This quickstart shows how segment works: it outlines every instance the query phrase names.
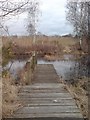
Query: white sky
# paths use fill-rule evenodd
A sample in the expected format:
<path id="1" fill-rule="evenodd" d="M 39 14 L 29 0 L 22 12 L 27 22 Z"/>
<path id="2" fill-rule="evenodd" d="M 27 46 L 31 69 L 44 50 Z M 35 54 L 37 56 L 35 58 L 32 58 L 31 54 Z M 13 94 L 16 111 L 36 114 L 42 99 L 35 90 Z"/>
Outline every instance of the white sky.
<path id="1" fill-rule="evenodd" d="M 40 8 L 41 14 L 39 18 L 38 28 L 37 30 L 42 33 L 44 34 L 51 35 L 57 34 L 61 35 L 65 34 L 72 33 L 72 27 L 67 23 L 66 19 L 66 15 L 65 10 L 66 10 L 65 6 L 66 4 L 66 0 L 40 0 L 41 4 L 40 2 Z M 6 22 L 7 26 L 9 26 L 9 30 L 10 34 L 15 35 L 23 35 L 27 34 L 26 27 L 25 27 L 27 22 L 26 17 L 27 19 L 27 15 L 25 13 L 21 15 L 19 16 L 21 17 L 17 17 L 10 20 Z"/>

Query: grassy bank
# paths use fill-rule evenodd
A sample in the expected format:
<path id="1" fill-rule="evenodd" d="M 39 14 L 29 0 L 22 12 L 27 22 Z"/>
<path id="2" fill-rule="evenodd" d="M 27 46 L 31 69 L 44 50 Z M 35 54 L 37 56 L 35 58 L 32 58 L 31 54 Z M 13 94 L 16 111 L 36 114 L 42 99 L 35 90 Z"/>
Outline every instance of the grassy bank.
<path id="1" fill-rule="evenodd" d="M 73 80 L 72 84 L 67 84 L 66 82 L 67 88 L 73 97 L 76 103 L 82 114 L 84 118 L 88 118 L 88 78 L 86 77 L 82 77 L 81 79 Z M 77 82 L 74 82 L 75 81 Z"/>
<path id="2" fill-rule="evenodd" d="M 17 98 L 18 98 L 17 94 L 19 90 L 19 86 L 16 86 L 14 82 L 12 81 L 14 81 L 8 72 L 7 76 L 3 77 L 2 80 L 3 81 L 2 84 L 2 114 L 4 118 L 12 115 L 14 111 L 18 109 L 21 105 L 21 103 L 17 102 Z"/>

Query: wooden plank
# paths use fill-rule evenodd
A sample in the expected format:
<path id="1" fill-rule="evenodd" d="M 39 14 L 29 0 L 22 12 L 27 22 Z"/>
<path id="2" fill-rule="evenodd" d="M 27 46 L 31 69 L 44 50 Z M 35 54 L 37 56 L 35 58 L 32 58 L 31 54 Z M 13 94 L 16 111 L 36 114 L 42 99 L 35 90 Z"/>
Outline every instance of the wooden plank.
<path id="1" fill-rule="evenodd" d="M 45 106 L 42 106 L 38 107 L 25 107 L 21 109 L 16 112 L 18 115 L 18 113 L 27 114 L 35 113 L 38 114 L 45 114 L 43 113 L 48 114 L 53 113 L 51 114 L 55 113 L 59 113 L 57 114 L 62 113 L 80 113 L 79 109 L 77 109 L 77 106 L 50 106 L 52 107 Z"/>
<path id="2" fill-rule="evenodd" d="M 68 96 L 70 99 L 71 95 L 68 93 L 33 93 L 35 94 L 31 93 L 19 93 L 20 98 L 21 97 L 30 98 L 44 98 L 57 97 L 67 98 Z"/>
<path id="3" fill-rule="evenodd" d="M 26 101 L 30 103 L 58 103 L 62 104 L 65 103 L 70 103 L 68 102 L 72 103 L 76 103 L 75 102 L 72 98 L 33 98 L 27 99 L 23 98 L 22 100 L 26 102 Z M 19 97 L 18 101 L 20 99 L 21 100 Z M 54 101 L 57 100 L 57 102 Z"/>
<path id="4" fill-rule="evenodd" d="M 34 78 L 32 82 L 33 83 L 39 83 L 37 82 L 42 83 L 59 83 L 59 79 L 58 75 L 57 75 L 53 65 L 37 65 L 37 70 L 36 68 Z"/>
<path id="5" fill-rule="evenodd" d="M 25 89 L 24 91 L 24 89 L 19 92 L 22 93 L 27 93 L 25 94 L 30 93 L 68 93 L 68 91 L 66 90 L 61 89 L 63 88 L 59 89 L 48 89 L 44 88 L 46 89 L 39 89 L 41 90 L 37 89 Z"/>
<path id="6" fill-rule="evenodd" d="M 69 97 L 65 98 L 67 97 L 63 98 L 64 97 L 60 98 L 62 97 L 58 98 L 54 97 L 50 98 L 52 97 L 48 98 L 30 98 L 20 97 L 16 100 L 18 101 L 19 100 L 28 101 L 32 100 L 30 101 L 37 101 L 35 100 L 40 101 L 49 101 L 53 102 L 51 101 L 56 100 L 60 101 L 61 99 L 61 101 L 66 100 L 71 100 L 75 101 L 71 98 L 73 97 Z"/>
<path id="7" fill-rule="evenodd" d="M 51 83 L 52 84 L 48 83 L 49 84 L 45 83 L 40 84 L 36 83 L 38 84 L 33 84 L 29 86 L 30 85 L 26 86 L 23 86 L 22 89 L 30 88 L 31 89 L 36 89 L 43 88 L 41 89 L 46 88 L 51 88 L 55 89 L 58 88 L 58 89 L 62 87 L 63 88 L 66 86 L 64 84 L 60 84 L 59 82 L 59 84 Z"/>
<path id="8" fill-rule="evenodd" d="M 32 103 L 28 102 L 30 103 L 24 106 L 27 107 L 25 106 L 31 107 L 35 106 L 33 107 L 40 106 L 49 106 L 47 107 L 52 106 L 75 106 L 77 105 L 73 102 L 66 102 L 54 103 L 55 102 L 52 103 L 48 102 L 50 103 L 46 103 L 38 102 L 40 103 L 34 102 L 30 102 Z"/>
<path id="9" fill-rule="evenodd" d="M 63 120 L 83 120 L 82 115 L 80 113 L 49 113 L 49 114 L 47 113 L 47 114 L 37 114 L 36 113 L 34 114 L 33 112 L 32 114 L 29 113 L 29 114 L 17 114 L 12 117 L 15 117 L 15 118 L 31 118 L 31 120 L 34 120 L 32 118 L 37 118 L 35 120 L 44 120 L 44 118 L 47 118 L 45 120 L 53 120 L 54 117 L 54 120 L 62 120 L 61 118 L 64 118 Z M 41 118 L 41 119 L 38 119 L 38 118 Z M 69 118 L 72 118 L 72 119 Z M 50 118 L 51 117 L 51 119 Z M 52 116 L 52 117 L 51 116 Z M 58 119 L 59 118 L 59 119 Z M 75 119 L 76 118 L 76 119 Z M 80 118 L 80 119 L 79 119 Z"/>

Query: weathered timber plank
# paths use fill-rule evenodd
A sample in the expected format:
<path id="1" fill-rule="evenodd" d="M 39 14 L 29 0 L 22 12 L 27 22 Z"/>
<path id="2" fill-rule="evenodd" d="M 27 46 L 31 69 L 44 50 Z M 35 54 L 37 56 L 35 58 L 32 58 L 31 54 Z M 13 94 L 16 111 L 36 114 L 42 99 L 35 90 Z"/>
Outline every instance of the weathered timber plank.
<path id="1" fill-rule="evenodd" d="M 30 98 L 28 97 L 33 98 L 45 98 L 49 97 L 47 98 L 52 97 L 63 97 L 61 98 L 65 97 L 64 98 L 70 97 L 69 98 L 72 96 L 68 93 L 47 93 L 49 94 L 45 93 L 33 93 L 35 94 L 31 93 L 19 93 L 20 98 L 21 97 Z"/>
<path id="2" fill-rule="evenodd" d="M 43 88 L 41 89 L 46 88 L 51 88 L 56 89 L 56 88 L 60 89 L 61 86 L 62 88 L 66 86 L 63 84 L 57 83 L 59 84 L 53 83 L 49 84 L 51 83 L 46 84 L 48 83 L 36 83 L 34 84 L 33 84 L 29 86 L 30 85 L 26 86 L 23 86 L 22 89 L 29 88 L 34 88 L 32 89 L 38 88 L 36 89 Z"/>
<path id="3" fill-rule="evenodd" d="M 35 73 L 32 83 L 59 83 L 59 79 L 58 75 L 57 75 L 53 65 L 37 65 L 37 70 L 36 68 Z"/>
<path id="4" fill-rule="evenodd" d="M 34 120 L 32 118 L 36 118 L 35 120 L 44 120 L 44 118 L 45 116 L 46 119 L 45 120 L 62 120 L 61 118 L 65 118 L 63 120 L 79 120 L 83 120 L 82 115 L 79 113 L 71 113 L 73 114 L 69 113 L 53 113 L 49 114 L 51 113 L 47 114 L 49 113 L 45 114 L 35 114 L 37 113 L 33 114 L 35 113 L 31 114 L 30 113 L 28 114 L 17 114 L 12 117 L 19 118 L 30 118 L 32 119 L 30 120 Z M 50 119 L 51 115 L 53 117 Z M 42 119 L 37 119 L 40 118 Z M 55 119 L 53 119 L 53 118 L 54 118 Z M 58 118 L 59 118 L 60 119 L 58 119 Z M 70 118 L 71 118 L 72 119 L 70 119 Z M 80 118 L 81 119 L 79 119 L 79 118 Z"/>
<path id="5" fill-rule="evenodd" d="M 36 103 L 41 104 L 39 103 L 44 104 L 50 104 L 54 103 L 61 104 L 66 104 L 71 103 L 71 105 L 76 103 L 74 101 L 73 99 L 65 98 L 52 98 L 48 99 L 50 98 L 44 98 L 46 99 L 42 98 L 44 99 L 38 98 L 32 98 L 30 99 L 22 99 L 25 103 L 28 102 L 29 102 L 29 105 L 31 103 L 38 104 Z M 57 100 L 57 102 L 54 101 Z M 21 100 L 20 97 L 19 99 Z"/>
<path id="6" fill-rule="evenodd" d="M 68 102 L 56 103 L 49 103 L 51 102 L 47 103 L 38 103 L 30 102 L 32 103 L 28 102 L 30 103 L 24 106 L 27 107 L 25 106 L 31 107 L 35 106 L 33 107 L 42 106 L 49 106 L 47 107 L 52 106 L 76 106 L 76 105 L 73 101 L 72 103 Z"/>
<path id="7" fill-rule="evenodd" d="M 17 114 L 20 113 L 25 114 L 29 114 L 34 113 L 39 114 L 46 113 L 44 114 L 55 113 L 59 113 L 57 114 L 62 113 L 80 113 L 79 109 L 77 109 L 77 106 L 49 106 L 51 107 L 45 106 L 41 106 L 39 107 L 25 107 L 21 109 L 16 112 Z"/>
<path id="8" fill-rule="evenodd" d="M 41 90 L 35 89 L 37 90 L 33 89 L 35 90 L 31 89 L 33 90 L 29 89 L 25 89 L 27 90 L 21 90 L 20 93 L 27 93 L 25 94 L 30 93 L 28 94 L 33 93 L 53 93 L 51 92 L 56 93 L 68 93 L 67 90 L 60 89 L 59 91 L 59 89 L 55 90 L 52 89 L 51 91 L 51 89 L 47 90 L 48 89 Z"/>
<path id="9" fill-rule="evenodd" d="M 41 102 L 45 101 L 49 101 L 53 102 L 53 100 L 63 101 L 66 100 L 71 100 L 75 101 L 71 98 L 73 97 L 61 98 L 62 97 L 58 98 L 54 97 L 50 98 L 52 97 L 48 98 L 30 98 L 20 97 L 16 100 L 19 101 L 17 100 L 22 101 L 28 101 L 26 102 L 31 101 L 37 101 L 35 100 L 39 101 L 43 101 Z"/>

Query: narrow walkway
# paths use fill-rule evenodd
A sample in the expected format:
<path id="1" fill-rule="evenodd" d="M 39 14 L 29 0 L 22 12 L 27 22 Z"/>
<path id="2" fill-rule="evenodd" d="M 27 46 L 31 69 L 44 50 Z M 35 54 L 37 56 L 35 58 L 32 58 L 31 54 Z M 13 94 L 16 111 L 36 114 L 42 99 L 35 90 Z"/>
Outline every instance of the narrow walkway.
<path id="1" fill-rule="evenodd" d="M 22 118 L 29 118 L 29 120 L 83 120 L 82 116 L 79 110 L 76 105 L 74 100 L 67 90 L 65 88 L 64 84 L 60 83 L 57 82 L 59 82 L 59 78 L 53 66 L 54 65 L 37 65 L 37 67 L 35 71 L 34 78 L 32 82 L 34 84 L 26 86 L 22 87 L 22 88 L 19 94 L 19 100 L 22 100 L 23 102 L 24 107 L 16 111 L 14 115 L 13 114 L 13 118 Z"/>
<path id="2" fill-rule="evenodd" d="M 34 76 L 32 83 L 59 83 L 60 82 L 59 79 L 58 74 L 57 76 L 56 70 L 55 70 L 53 65 L 51 64 L 45 64 L 47 65 L 43 64 L 39 64 L 41 65 L 37 65 L 37 67 L 35 71 Z"/>

